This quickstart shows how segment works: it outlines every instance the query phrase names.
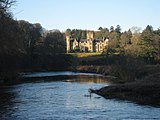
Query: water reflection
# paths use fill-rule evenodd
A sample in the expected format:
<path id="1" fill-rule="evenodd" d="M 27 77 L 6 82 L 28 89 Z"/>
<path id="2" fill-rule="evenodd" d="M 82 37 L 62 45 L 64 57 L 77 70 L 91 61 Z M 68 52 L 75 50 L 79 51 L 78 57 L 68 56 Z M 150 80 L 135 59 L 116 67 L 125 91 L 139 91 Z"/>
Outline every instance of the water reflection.
<path id="1" fill-rule="evenodd" d="M 109 80 L 108 79 L 110 78 L 105 78 L 102 76 L 75 76 L 74 78 L 65 80 L 63 81 L 68 82 L 75 82 L 87 84 L 88 82 L 88 84 L 95 83 L 103 83 L 107 84 L 105 83 L 109 84 Z"/>

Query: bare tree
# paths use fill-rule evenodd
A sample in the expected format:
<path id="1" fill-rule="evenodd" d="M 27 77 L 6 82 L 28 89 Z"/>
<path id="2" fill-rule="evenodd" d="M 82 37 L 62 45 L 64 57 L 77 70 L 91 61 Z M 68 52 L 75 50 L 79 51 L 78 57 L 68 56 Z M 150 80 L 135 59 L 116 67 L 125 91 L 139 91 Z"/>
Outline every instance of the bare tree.
<path id="1" fill-rule="evenodd" d="M 17 1 L 15 0 L 0 0 L 0 10 L 4 10 L 9 8 Z"/>

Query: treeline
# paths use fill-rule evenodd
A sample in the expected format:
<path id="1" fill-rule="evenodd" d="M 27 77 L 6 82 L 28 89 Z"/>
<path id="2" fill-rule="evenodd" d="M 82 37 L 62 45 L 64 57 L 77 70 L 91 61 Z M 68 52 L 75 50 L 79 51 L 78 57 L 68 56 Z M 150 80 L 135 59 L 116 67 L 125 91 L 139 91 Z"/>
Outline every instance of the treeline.
<path id="1" fill-rule="evenodd" d="M 139 28 L 135 27 L 124 32 L 121 32 L 121 29 L 119 25 L 118 25 L 116 29 L 113 29 L 113 27 L 111 27 L 112 29 L 110 30 L 109 37 L 109 44 L 105 51 L 106 54 L 113 54 L 115 53 L 120 54 L 131 55 L 135 57 L 138 57 L 143 58 L 149 61 L 160 61 L 160 29 L 156 30 L 153 30 L 153 27 L 150 25 L 149 25 L 141 32 L 140 33 Z"/>
<path id="2" fill-rule="evenodd" d="M 73 56 L 67 56 L 63 54 L 66 52 L 65 37 L 63 33 L 62 33 L 58 30 L 46 30 L 42 27 L 40 23 L 34 23 L 36 24 L 28 23 L 30 22 L 24 20 L 20 20 L 18 21 L 13 19 L 12 13 L 8 10 L 17 1 L 11 0 L 0 0 L 0 82 L 5 82 L 16 79 L 17 75 L 19 71 L 52 70 L 58 70 L 64 68 L 62 69 L 67 69 L 70 64 L 72 63 L 71 58 Z"/>
<path id="3" fill-rule="evenodd" d="M 12 17 L 7 15 L 3 16 L 0 14 L 1 15 L 0 24 L 0 48 L 0 54 L 23 54 L 27 55 L 38 54 L 49 54 L 64 53 L 65 51 L 65 38 L 63 33 L 62 33 L 58 30 L 52 30 L 48 31 L 43 28 L 39 23 L 33 24 L 23 20 L 17 21 L 12 19 Z"/>
<path id="4" fill-rule="evenodd" d="M 65 35 L 69 36 L 73 39 L 77 39 L 78 40 L 83 39 L 87 39 L 87 32 L 93 32 L 95 40 L 96 39 L 101 39 L 105 38 L 109 36 L 109 30 L 106 28 L 104 28 L 104 29 L 100 27 L 99 30 L 100 31 L 92 31 L 88 30 L 76 29 L 72 29 L 68 28 L 65 32 Z"/>

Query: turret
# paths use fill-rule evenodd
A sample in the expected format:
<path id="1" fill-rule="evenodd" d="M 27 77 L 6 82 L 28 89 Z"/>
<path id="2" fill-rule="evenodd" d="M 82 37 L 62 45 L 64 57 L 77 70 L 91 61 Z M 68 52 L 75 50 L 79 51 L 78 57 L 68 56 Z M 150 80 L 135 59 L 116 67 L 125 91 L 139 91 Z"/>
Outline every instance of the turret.
<path id="1" fill-rule="evenodd" d="M 87 40 L 91 40 L 89 39 L 93 40 L 94 37 L 93 32 L 94 31 L 87 31 Z"/>
<path id="2" fill-rule="evenodd" d="M 66 49 L 67 53 L 70 52 L 70 36 L 66 36 Z"/>

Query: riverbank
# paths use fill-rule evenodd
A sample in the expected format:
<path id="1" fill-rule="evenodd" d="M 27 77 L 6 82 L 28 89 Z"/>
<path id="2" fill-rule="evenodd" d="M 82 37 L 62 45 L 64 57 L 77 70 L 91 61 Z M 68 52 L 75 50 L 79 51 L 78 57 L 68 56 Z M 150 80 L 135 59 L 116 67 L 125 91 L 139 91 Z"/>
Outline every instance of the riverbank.
<path id="1" fill-rule="evenodd" d="M 137 78 L 133 81 L 127 80 L 129 81 L 125 81 L 118 79 L 112 79 L 112 82 L 116 84 L 102 88 L 98 90 L 93 90 L 93 92 L 108 99 L 114 99 L 127 100 L 140 104 L 156 106 L 160 107 L 160 69 L 160 65 L 148 65 L 150 66 L 146 66 L 145 69 L 141 70 L 139 73 L 139 78 Z M 108 70 L 107 68 L 107 66 L 103 67 L 102 66 L 96 67 L 95 68 L 90 66 L 90 68 L 88 65 L 88 71 L 100 72 L 105 75 L 109 74 L 112 71 L 110 67 Z M 79 69 L 87 71 L 87 67 L 81 66 Z M 112 74 L 114 74 L 113 72 Z M 109 70 L 110 69 L 110 72 Z M 105 71 L 106 70 L 108 71 Z"/>
<path id="2" fill-rule="evenodd" d="M 95 93 L 106 98 L 116 99 L 127 100 L 141 104 L 149 105 L 160 106 L 160 83 L 158 82 L 151 82 L 152 78 L 156 78 L 156 80 L 160 79 L 160 73 L 151 77 L 145 77 L 147 78 L 141 81 L 137 81 L 132 83 L 127 83 L 119 85 L 117 85 L 106 87 L 100 89 L 95 91 Z"/>
<path id="3" fill-rule="evenodd" d="M 105 76 L 110 76 L 110 82 L 114 84 L 113 85 L 108 87 L 105 87 L 95 91 L 95 93 L 102 96 L 106 98 L 113 98 L 125 100 L 129 100 L 135 102 L 143 104 L 149 104 L 156 105 L 160 106 L 160 73 L 160 65 L 152 65 L 144 63 L 142 60 L 133 57 L 120 55 L 109 56 L 95 54 L 94 56 L 81 56 L 81 53 L 79 57 L 77 57 L 70 55 L 65 56 L 66 60 L 63 61 L 64 58 L 62 54 L 62 56 L 55 61 L 57 61 L 62 60 L 59 62 L 54 63 L 55 58 L 52 55 L 51 59 L 45 60 L 45 65 L 36 67 L 32 65 L 30 69 L 29 68 L 21 70 L 22 71 L 28 71 L 32 72 L 39 71 L 58 71 L 56 70 L 81 72 L 90 73 L 94 73 L 101 74 Z M 20 82 L 24 82 L 25 78 L 22 80 L 21 76 L 17 76 L 17 74 L 13 75 L 13 71 L 9 71 L 11 72 L 6 74 L 2 74 L 2 78 L 6 78 L 0 83 L 7 84 L 16 84 Z M 44 77 L 49 80 L 53 80 L 53 77 Z M 53 61 L 54 64 L 50 64 L 52 63 L 46 61 Z M 68 80 L 68 76 L 66 76 L 63 79 L 67 78 Z M 27 77 L 26 81 L 30 80 Z M 12 76 L 16 76 L 17 77 L 12 77 Z M 57 77 L 54 78 L 57 79 Z M 42 80 L 44 79 L 43 77 Z"/>

